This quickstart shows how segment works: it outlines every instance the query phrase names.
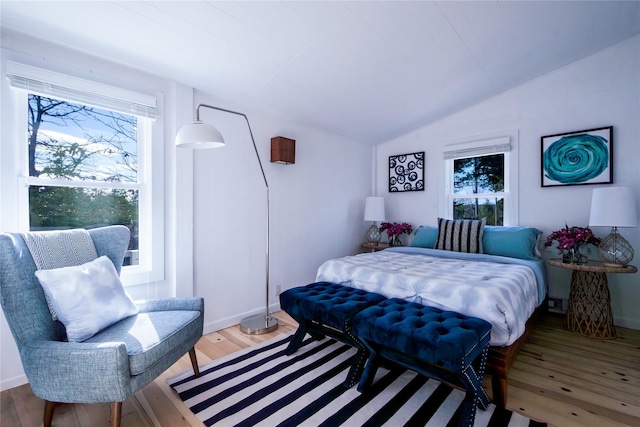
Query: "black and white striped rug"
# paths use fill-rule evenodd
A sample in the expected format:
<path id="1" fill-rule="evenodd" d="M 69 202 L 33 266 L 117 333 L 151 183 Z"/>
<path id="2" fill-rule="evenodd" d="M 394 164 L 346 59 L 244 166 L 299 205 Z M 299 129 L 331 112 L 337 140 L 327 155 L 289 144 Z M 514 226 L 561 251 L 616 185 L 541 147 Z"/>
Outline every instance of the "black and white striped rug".
<path id="1" fill-rule="evenodd" d="M 347 389 L 342 385 L 356 351 L 351 347 L 327 338 L 322 341 L 308 340 L 293 356 L 285 356 L 285 350 L 292 335 L 282 335 L 273 339 L 232 354 L 201 367 L 201 378 L 194 378 L 191 369 L 168 379 L 169 385 L 175 389 L 188 407 L 208 426 L 329 426 L 435 426 L 440 427 L 457 425 L 457 411 L 464 397 L 463 392 L 409 370 L 400 369 L 394 370 L 379 369 L 373 386 L 366 393 L 360 394 L 355 387 Z M 547 426 L 491 404 L 487 411 L 477 410 L 475 425 L 496 427 Z"/>

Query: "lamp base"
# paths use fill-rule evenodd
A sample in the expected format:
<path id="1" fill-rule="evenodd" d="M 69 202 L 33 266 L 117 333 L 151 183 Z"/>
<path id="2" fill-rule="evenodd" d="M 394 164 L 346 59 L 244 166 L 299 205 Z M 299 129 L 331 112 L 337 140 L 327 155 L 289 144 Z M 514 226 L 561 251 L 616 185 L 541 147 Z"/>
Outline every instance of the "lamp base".
<path id="1" fill-rule="evenodd" d="M 380 242 L 381 238 L 381 233 L 375 221 L 373 223 L 368 230 L 366 234 L 366 237 L 367 243 L 372 244 L 377 244 Z"/>
<path id="2" fill-rule="evenodd" d="M 262 315 L 256 315 L 243 319 L 240 324 L 240 328 L 241 332 L 250 335 L 260 335 L 268 333 L 273 331 L 278 328 L 278 320 L 274 317 Z"/>
<path id="3" fill-rule="evenodd" d="M 629 242 L 618 233 L 617 227 L 613 227 L 611 233 L 602 240 L 598 246 L 598 253 L 599 257 L 606 267 L 624 267 L 634 258 L 634 251 Z"/>

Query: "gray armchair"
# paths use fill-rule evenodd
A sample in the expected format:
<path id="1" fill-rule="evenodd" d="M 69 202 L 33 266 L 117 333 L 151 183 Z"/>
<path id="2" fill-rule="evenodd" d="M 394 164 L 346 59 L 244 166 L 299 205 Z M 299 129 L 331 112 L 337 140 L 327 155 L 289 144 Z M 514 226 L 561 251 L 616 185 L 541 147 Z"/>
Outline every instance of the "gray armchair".
<path id="1" fill-rule="evenodd" d="M 137 304 L 138 314 L 123 319 L 81 342 L 66 342 L 66 327 L 58 320 L 53 320 L 43 289 L 35 274 L 38 269 L 23 235 L 15 233 L 1 233 L 0 238 L 0 302 L 19 350 L 24 370 L 35 395 L 45 400 L 44 427 L 50 427 L 56 403 L 88 403 L 111 402 L 111 427 L 119 427 L 123 401 L 152 381 L 189 351 L 195 377 L 199 373 L 194 346 L 203 333 L 204 302 L 202 298 L 176 298 L 152 300 Z M 110 226 L 88 230 L 98 256 L 105 255 L 112 261 L 119 275 L 129 240 L 129 230 L 122 226 Z M 78 265 L 65 257 L 64 265 Z"/>

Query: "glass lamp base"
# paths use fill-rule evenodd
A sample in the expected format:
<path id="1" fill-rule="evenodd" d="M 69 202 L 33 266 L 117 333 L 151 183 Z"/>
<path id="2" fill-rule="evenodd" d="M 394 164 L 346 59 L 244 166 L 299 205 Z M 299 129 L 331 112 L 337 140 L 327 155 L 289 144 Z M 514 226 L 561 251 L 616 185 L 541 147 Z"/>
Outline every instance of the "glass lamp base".
<path id="1" fill-rule="evenodd" d="M 614 227 L 611 233 L 603 239 L 598 246 L 598 254 L 605 267 L 624 267 L 634 258 L 634 251 L 629 242 L 618 233 L 616 227 Z"/>
<path id="2" fill-rule="evenodd" d="M 376 223 L 374 222 L 368 230 L 366 234 L 366 237 L 367 243 L 373 244 L 377 244 L 380 242 L 381 238 L 381 234 L 379 229 Z"/>

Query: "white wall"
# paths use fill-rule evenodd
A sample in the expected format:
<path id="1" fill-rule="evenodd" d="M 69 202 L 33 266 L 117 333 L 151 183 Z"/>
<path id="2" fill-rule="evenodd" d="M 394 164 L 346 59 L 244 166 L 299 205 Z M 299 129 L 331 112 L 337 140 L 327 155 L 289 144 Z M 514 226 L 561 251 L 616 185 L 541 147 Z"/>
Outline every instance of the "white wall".
<path id="1" fill-rule="evenodd" d="M 164 144 L 164 180 L 165 224 L 164 229 L 166 250 L 165 255 L 165 280 L 158 283 L 151 282 L 126 288 L 135 300 L 176 295 L 176 283 L 181 283 L 183 295 L 191 295 L 193 286 L 191 262 L 192 234 L 192 207 L 185 203 L 191 201 L 192 187 L 189 173 L 177 177 L 176 170 L 190 170 L 193 161 L 190 153 L 176 153 L 174 142 L 176 122 L 182 123 L 193 118 L 192 101 L 189 89 L 163 78 L 139 72 L 121 65 L 98 59 L 89 55 L 34 40 L 26 36 L 2 33 L 2 57 L 1 68 L 4 72 L 5 61 L 11 60 L 133 90 L 163 94 L 164 104 L 159 107 L 164 117 L 164 140 L 159 142 Z M 4 390 L 26 382 L 18 352 L 3 313 L 0 317 L 0 390 Z M 2 231 L 17 231 L 7 218 L 14 215 L 6 215 L 9 204 L 2 204 Z M 7 107 L 8 81 L 3 78 L 1 82 L 3 109 Z M 7 126 L 2 127 L 3 140 L 14 137 L 7 134 Z M 185 246 L 185 250 L 178 250 L 178 245 Z"/>
<path id="2" fill-rule="evenodd" d="M 519 129 L 519 157 L 520 223 L 540 227 L 546 234 L 564 224 L 587 225 L 592 186 L 540 188 L 540 135 L 614 125 L 614 183 L 635 187 L 640 202 L 640 38 L 636 37 L 410 134 L 376 147 L 376 194 L 385 196 L 388 221 L 408 221 L 414 224 L 434 224 L 439 213 L 441 174 L 441 147 L 449 141 L 511 129 Z M 172 141 L 177 127 L 192 118 L 194 105 L 189 88 L 79 53 L 22 38 L 2 38 L 2 46 L 18 56 L 25 54 L 60 68 L 74 68 L 112 82 L 116 78 L 136 86 L 158 85 L 165 94 L 165 109 L 169 117 L 165 124 L 165 160 L 166 280 L 162 283 L 152 283 L 131 290 L 136 298 L 172 295 L 200 295 L 206 297 L 206 327 L 209 331 L 233 324 L 246 315 L 261 312 L 264 306 L 264 277 L 265 191 L 244 119 L 203 109 L 201 118 L 222 130 L 228 145 L 220 150 L 177 153 Z M 364 197 L 371 195 L 371 148 L 344 138 L 238 108 L 249 117 L 271 191 L 271 304 L 277 309 L 276 284 L 285 289 L 313 281 L 317 267 L 327 259 L 356 252 L 368 225 L 362 221 Z M 388 195 L 388 155 L 426 150 L 426 191 Z M 640 329 L 640 315 L 634 306 L 640 298 L 637 275 L 609 275 L 616 324 Z M 25 382 L 17 352 L 3 315 L 0 320 L 0 390 Z M 282 165 L 269 163 L 270 137 L 283 136 L 296 139 L 296 165 Z M 552 296 L 568 296 L 568 272 L 549 270 Z M 195 103 L 204 102 L 236 110 L 209 95 L 195 94 Z M 640 251 L 639 229 L 624 229 L 623 234 Z M 600 236 L 608 231 L 596 230 Z"/>
<path id="3" fill-rule="evenodd" d="M 377 175 L 376 184 L 379 195 L 385 196 L 388 220 L 435 225 L 439 212 L 443 174 L 442 147 L 455 140 L 514 129 L 519 131 L 519 224 L 537 227 L 544 231 L 544 236 L 565 225 L 588 226 L 591 193 L 595 185 L 542 188 L 540 174 L 540 136 L 610 126 L 614 126 L 613 149 L 614 185 L 634 187 L 640 209 L 640 37 L 635 37 L 548 74 L 416 131 L 378 146 L 377 151 Z M 425 192 L 389 194 L 387 190 L 388 169 L 387 156 L 426 150 Z M 615 321 L 617 325 L 640 329 L 640 312 L 636 309 L 640 296 L 639 278 L 637 274 L 609 274 L 608 278 Z M 549 267 L 550 296 L 568 298 L 570 272 Z M 640 256 L 640 229 L 620 229 L 638 253 L 632 264 L 638 265 Z M 593 230 L 600 237 L 607 235 L 609 230 L 598 227 Z M 545 258 L 554 258 L 558 256 L 553 247 L 544 254 Z"/>
<path id="4" fill-rule="evenodd" d="M 265 189 L 243 117 L 223 114 L 217 117 L 211 110 L 202 110 L 201 118 L 217 126 L 227 139 L 227 146 L 219 150 L 192 151 L 175 148 L 174 137 L 179 126 L 193 119 L 196 102 L 204 102 L 229 108 L 233 107 L 203 94 L 194 95 L 192 89 L 172 81 L 147 74 L 79 52 L 35 40 L 23 35 L 2 33 L 2 71 L 6 60 L 13 60 L 135 90 L 146 89 L 162 92 L 164 99 L 162 109 L 164 120 L 165 281 L 126 288 L 134 299 L 196 295 L 205 297 L 206 323 L 207 333 L 237 323 L 242 317 L 264 311 L 266 266 L 265 259 Z M 271 305 L 278 310 L 278 298 L 273 294 L 276 283 L 284 289 L 314 281 L 316 268 L 326 259 L 356 253 L 367 226 L 362 220 L 364 199 L 371 191 L 372 148 L 341 137 L 294 124 L 283 119 L 271 118 L 238 108 L 249 116 L 271 192 Z M 3 314 L 0 318 L 0 391 L 26 383 L 16 346 Z M 285 136 L 296 140 L 296 165 L 270 164 L 270 137 Z M 6 79 L 2 79 L 2 107 L 8 109 L 4 94 L 8 89 Z M 2 215 L 6 214 L 9 204 L 3 204 Z M 15 231 L 9 227 L 0 231 Z"/>
<path id="5" fill-rule="evenodd" d="M 362 220 L 364 199 L 369 195 L 372 158 L 371 147 L 337 136 L 225 104 L 209 96 L 196 93 L 196 101 L 242 112 L 248 116 L 270 189 L 270 302 L 273 311 L 279 309 L 279 301 L 275 293 L 276 284 L 283 290 L 312 282 L 319 264 L 330 258 L 356 253 L 367 226 Z M 245 316 L 264 312 L 266 288 L 266 190 L 244 117 L 208 109 L 201 109 L 200 119 L 217 127 L 225 137 L 226 147 L 195 152 L 194 166 L 194 260 L 195 294 L 205 296 L 205 328 L 207 332 L 238 323 Z M 270 162 L 270 139 L 276 136 L 282 136 L 296 140 L 296 164 L 286 165 Z"/>

